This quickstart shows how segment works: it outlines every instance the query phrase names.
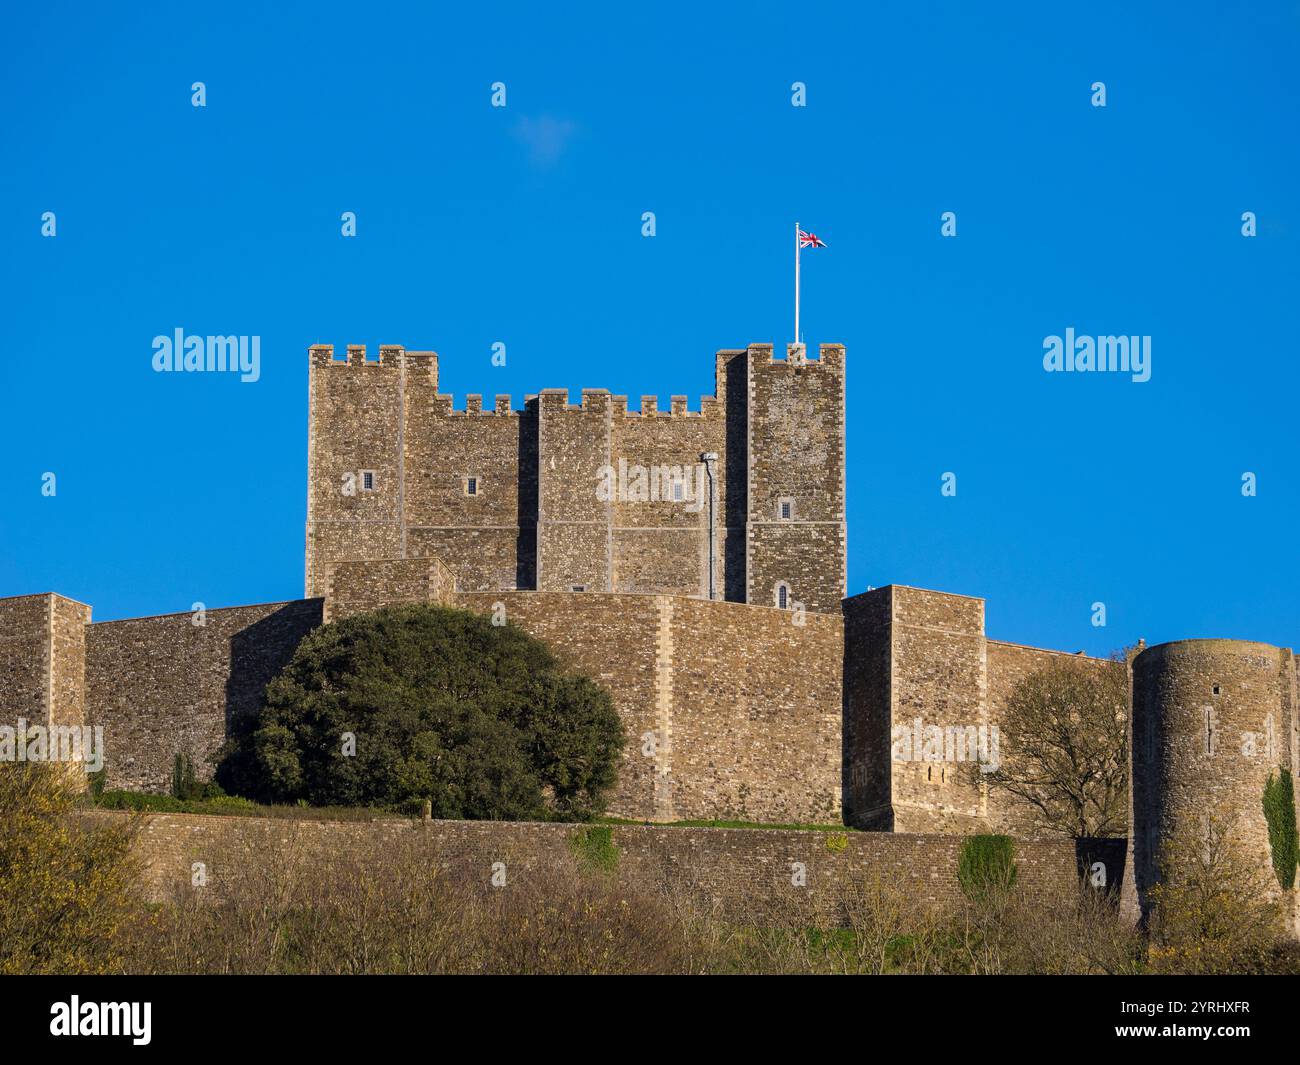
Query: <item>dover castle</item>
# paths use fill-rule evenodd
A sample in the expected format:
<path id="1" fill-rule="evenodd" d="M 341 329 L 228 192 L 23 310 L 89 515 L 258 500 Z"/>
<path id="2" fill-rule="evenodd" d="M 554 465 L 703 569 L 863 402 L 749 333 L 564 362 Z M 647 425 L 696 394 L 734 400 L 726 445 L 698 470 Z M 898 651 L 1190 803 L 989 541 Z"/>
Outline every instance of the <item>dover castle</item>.
<path id="1" fill-rule="evenodd" d="M 792 344 L 779 359 L 770 344 L 716 353 L 716 390 L 692 411 L 685 396 L 673 396 L 669 411 L 591 388 L 574 404 L 565 390 L 544 390 L 514 410 L 508 397 L 467 396 L 462 410 L 438 387 L 438 355 L 385 346 L 370 360 L 363 348 L 311 347 L 304 599 L 94 624 L 89 606 L 55 593 L 0 599 L 0 722 L 102 725 L 109 787 L 165 791 L 178 752 L 207 770 L 234 720 L 257 712 L 264 688 L 312 627 L 395 602 L 438 602 L 506 617 L 611 691 L 629 737 L 611 814 L 651 822 L 720 819 L 779 824 L 837 822 L 892 833 L 1024 832 L 1016 813 L 969 763 L 995 763 L 1017 740 L 998 731 L 1006 700 L 1019 679 L 1065 657 L 1082 669 L 1127 671 L 1131 690 L 1131 826 L 1124 881 L 1132 907 L 1153 881 L 1158 847 L 1171 832 L 1214 811 L 1233 826 L 1235 844 L 1264 870 L 1272 867 L 1261 796 L 1271 771 L 1298 766 L 1297 669 L 1291 650 L 1227 639 L 1187 640 L 1144 649 L 1123 663 L 989 639 L 981 599 L 895 585 L 846 598 L 845 347 L 823 344 L 814 359 Z M 938 745 L 894 743 L 900 729 L 945 737 Z"/>

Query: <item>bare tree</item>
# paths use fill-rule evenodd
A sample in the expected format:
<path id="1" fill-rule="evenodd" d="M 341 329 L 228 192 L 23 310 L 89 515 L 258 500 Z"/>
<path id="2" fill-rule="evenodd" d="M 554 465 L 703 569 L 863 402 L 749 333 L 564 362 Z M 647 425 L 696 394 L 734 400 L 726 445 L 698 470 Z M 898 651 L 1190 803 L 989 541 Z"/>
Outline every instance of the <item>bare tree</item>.
<path id="1" fill-rule="evenodd" d="M 1128 681 L 1121 651 L 1108 666 L 1089 661 L 1062 661 L 1025 677 L 1011 692 L 1001 720 L 1001 766 L 986 776 L 990 786 L 1008 794 L 1034 829 L 1050 834 L 1077 837 L 1118 836 L 1127 832 L 1128 749 L 1127 745 Z"/>

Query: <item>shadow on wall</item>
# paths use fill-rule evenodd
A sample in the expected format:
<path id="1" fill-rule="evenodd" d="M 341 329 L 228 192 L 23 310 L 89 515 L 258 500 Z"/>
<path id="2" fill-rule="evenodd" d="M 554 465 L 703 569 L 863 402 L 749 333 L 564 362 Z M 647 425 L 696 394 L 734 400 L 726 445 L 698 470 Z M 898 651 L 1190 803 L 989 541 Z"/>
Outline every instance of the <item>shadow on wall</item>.
<path id="1" fill-rule="evenodd" d="M 291 602 L 232 635 L 230 642 L 230 663 L 225 695 L 225 720 L 227 743 L 224 754 L 216 770 L 216 781 L 228 791 L 241 794 L 245 781 L 242 754 L 235 743 L 253 729 L 263 704 L 266 686 L 287 666 L 304 637 L 323 622 L 324 598 L 316 598 Z"/>
<path id="2" fill-rule="evenodd" d="M 539 476 L 538 457 L 537 400 L 532 399 L 519 414 L 520 424 L 517 458 L 517 515 L 518 529 L 516 549 L 516 568 L 515 585 L 517 589 L 537 589 L 536 560 L 537 548 L 538 492 Z"/>
<path id="3" fill-rule="evenodd" d="M 727 365 L 727 376 L 725 389 L 726 431 L 725 475 L 726 496 L 719 547 L 724 552 L 723 597 L 728 601 L 744 603 L 747 599 L 747 582 L 745 550 L 748 504 L 747 494 L 749 457 L 746 413 L 748 401 L 747 353 L 731 357 Z"/>
<path id="4" fill-rule="evenodd" d="M 1080 838 L 1075 840 L 1076 856 L 1080 877 L 1092 886 L 1104 889 L 1108 896 L 1118 899 L 1126 874 L 1128 837 L 1109 837 L 1105 838 Z"/>

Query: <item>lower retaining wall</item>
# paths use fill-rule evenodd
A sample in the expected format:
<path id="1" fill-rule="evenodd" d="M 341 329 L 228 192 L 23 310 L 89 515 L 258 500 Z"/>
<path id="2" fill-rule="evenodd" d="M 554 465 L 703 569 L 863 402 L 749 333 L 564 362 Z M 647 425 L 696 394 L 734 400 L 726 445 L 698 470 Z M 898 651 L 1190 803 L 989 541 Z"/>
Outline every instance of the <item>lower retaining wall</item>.
<path id="1" fill-rule="evenodd" d="M 963 837 L 880 833 L 845 833 L 768 829 L 707 829 L 640 825 L 609 827 L 617 854 L 617 878 L 631 889 L 685 893 L 725 917 L 744 920 L 807 908 L 838 915 L 855 889 L 879 879 L 901 885 L 919 903 L 948 906 L 962 899 L 956 871 Z M 312 876 L 327 880 L 346 863 L 364 863 L 407 846 L 454 881 L 489 886 L 496 863 L 504 863 L 507 888 L 554 870 L 577 867 L 572 841 L 586 826 L 567 824 L 403 820 L 354 822 L 152 813 L 141 817 L 136 847 L 144 863 L 147 892 L 159 900 L 191 884 L 193 863 L 203 862 L 208 888 L 219 895 L 245 878 L 294 859 L 309 863 Z M 1095 841 L 1082 849 L 1072 841 L 1017 841 L 1018 884 L 1033 897 L 1057 897 L 1076 888 L 1083 862 L 1103 861 L 1111 887 L 1120 884 L 1126 841 Z M 93 816 L 129 817 L 113 812 Z M 795 885 L 801 866 L 803 885 Z"/>

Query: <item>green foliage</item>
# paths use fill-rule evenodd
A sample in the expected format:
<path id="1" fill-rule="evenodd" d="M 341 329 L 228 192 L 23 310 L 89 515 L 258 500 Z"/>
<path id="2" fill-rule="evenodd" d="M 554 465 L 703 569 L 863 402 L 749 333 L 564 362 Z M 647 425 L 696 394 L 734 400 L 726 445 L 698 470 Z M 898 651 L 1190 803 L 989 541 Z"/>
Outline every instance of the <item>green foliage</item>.
<path id="1" fill-rule="evenodd" d="M 170 795 L 174 799 L 184 802 L 225 798 L 225 790 L 215 782 L 201 782 L 197 780 L 193 759 L 187 754 L 176 753 L 174 760 Z"/>
<path id="2" fill-rule="evenodd" d="M 129 810 L 150 813 L 182 813 L 224 815 L 239 815 L 274 818 L 355 821 L 368 821 L 398 819 L 395 812 L 377 808 L 359 807 L 309 807 L 305 805 L 261 805 L 242 797 L 216 794 L 208 798 L 179 800 L 167 794 L 149 793 L 120 790 L 103 791 L 93 804 L 104 809 Z"/>
<path id="3" fill-rule="evenodd" d="M 122 822 L 85 821 L 76 814 L 84 799 L 79 781 L 63 767 L 46 763 L 0 763 L 0 913 L 0 975 L 53 974 L 76 975 L 112 972 L 121 969 L 124 927 L 137 913 L 136 877 L 139 869 L 130 852 L 135 826 Z"/>
<path id="4" fill-rule="evenodd" d="M 963 841 L 959 857 L 958 880 L 966 897 L 973 901 L 981 901 L 1007 893 L 1016 883 L 1017 869 L 1014 859 L 1014 843 L 1010 836 L 987 834 L 968 837 Z"/>
<path id="5" fill-rule="evenodd" d="M 1297 839 L 1297 828 L 1293 786 L 1290 771 L 1281 767 L 1276 775 L 1270 773 L 1263 792 L 1263 810 L 1267 823 L 1273 866 L 1280 886 L 1289 891 L 1295 884 L 1297 863 L 1300 858 L 1300 844 Z"/>
<path id="6" fill-rule="evenodd" d="M 92 801 L 97 801 L 103 793 L 105 787 L 107 775 L 107 767 L 105 766 L 96 771 L 87 774 L 88 786 L 89 794 Z"/>
<path id="7" fill-rule="evenodd" d="M 612 830 L 609 826 L 592 825 L 577 829 L 569 839 L 570 849 L 584 867 L 605 873 L 611 873 L 616 870 L 618 862 L 618 849 L 613 841 Z"/>
<path id="8" fill-rule="evenodd" d="M 487 617 L 461 610 L 421 605 L 385 609 L 322 626 L 304 639 L 287 668 L 267 687 L 265 709 L 226 748 L 217 778 L 230 790 L 266 802 L 404 807 L 428 798 L 435 818 L 585 820 L 600 812 L 614 783 L 623 740 L 622 726 L 608 694 L 587 678 L 564 672 L 546 646 L 513 625 L 496 626 Z M 355 738 L 355 752 L 344 751 L 347 734 Z"/>
<path id="9" fill-rule="evenodd" d="M 833 854 L 837 854 L 843 852 L 848 847 L 848 838 L 847 834 L 841 833 L 832 833 L 827 835 L 826 843 L 827 850 Z"/>

